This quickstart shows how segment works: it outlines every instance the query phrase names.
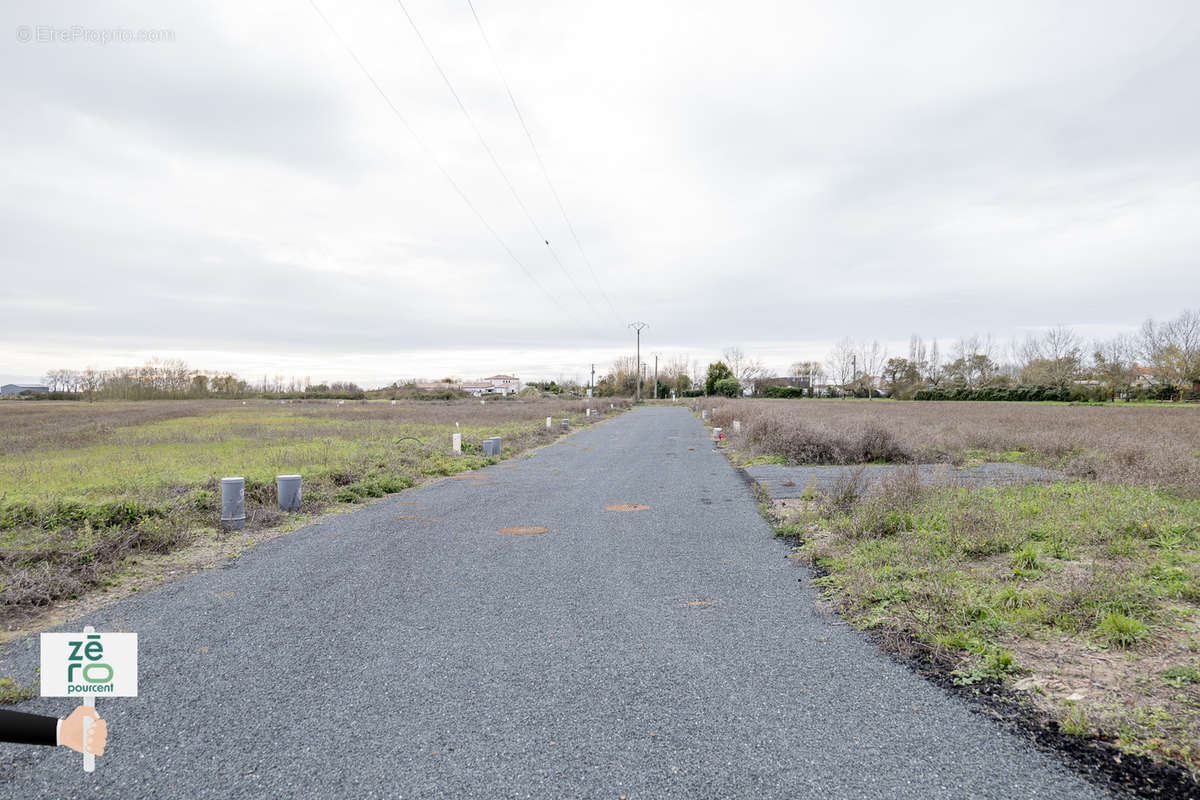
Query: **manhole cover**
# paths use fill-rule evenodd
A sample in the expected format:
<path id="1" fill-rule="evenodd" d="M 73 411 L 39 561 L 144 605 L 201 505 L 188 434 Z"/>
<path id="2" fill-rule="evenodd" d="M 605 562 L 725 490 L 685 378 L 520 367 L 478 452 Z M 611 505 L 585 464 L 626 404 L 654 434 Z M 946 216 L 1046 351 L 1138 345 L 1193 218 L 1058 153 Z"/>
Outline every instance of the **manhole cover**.
<path id="1" fill-rule="evenodd" d="M 498 528 L 497 532 L 503 534 L 518 535 L 541 534 L 548 532 L 550 528 L 538 526 L 515 526 L 511 527 Z"/>
<path id="2" fill-rule="evenodd" d="M 650 506 L 639 504 L 615 504 L 611 505 L 605 506 L 605 510 L 621 512 L 631 512 L 636 511 L 649 510 Z"/>

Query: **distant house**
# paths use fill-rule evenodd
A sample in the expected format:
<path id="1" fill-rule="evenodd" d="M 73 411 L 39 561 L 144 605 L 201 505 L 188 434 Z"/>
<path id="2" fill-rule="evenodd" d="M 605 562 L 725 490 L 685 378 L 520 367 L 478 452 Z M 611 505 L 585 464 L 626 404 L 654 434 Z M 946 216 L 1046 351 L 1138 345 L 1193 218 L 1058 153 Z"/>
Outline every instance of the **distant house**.
<path id="1" fill-rule="evenodd" d="M 521 388 L 521 384 L 518 378 L 508 375 L 495 375 L 484 379 L 484 381 L 489 382 L 493 388 L 492 394 L 515 394 L 519 392 Z"/>
<path id="2" fill-rule="evenodd" d="M 9 396 L 14 396 L 24 394 L 48 394 L 50 391 L 49 387 L 40 385 L 12 384 L 6 384 L 0 387 L 0 395 Z"/>
<path id="3" fill-rule="evenodd" d="M 493 393 L 494 385 L 489 381 L 482 381 L 478 382 L 465 382 L 456 387 L 477 397 Z"/>
<path id="4" fill-rule="evenodd" d="M 1131 385 L 1134 389 L 1151 389 L 1163 383 L 1154 375 L 1153 369 L 1149 367 L 1134 367 L 1135 377 Z"/>

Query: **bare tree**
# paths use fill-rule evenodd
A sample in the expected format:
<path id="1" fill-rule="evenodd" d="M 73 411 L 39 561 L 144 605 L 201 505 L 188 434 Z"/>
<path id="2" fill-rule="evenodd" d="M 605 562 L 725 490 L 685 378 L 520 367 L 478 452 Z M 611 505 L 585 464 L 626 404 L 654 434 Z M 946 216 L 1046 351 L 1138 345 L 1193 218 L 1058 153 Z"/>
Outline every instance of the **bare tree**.
<path id="1" fill-rule="evenodd" d="M 869 343 L 863 343 L 856 351 L 859 375 L 855 376 L 856 383 L 867 391 L 869 398 L 878 385 L 882 375 L 883 368 L 887 360 L 887 348 L 880 344 L 876 339 Z"/>
<path id="2" fill-rule="evenodd" d="M 1127 391 L 1137 377 L 1136 364 L 1136 354 L 1138 350 L 1138 344 L 1135 338 L 1129 335 L 1119 335 L 1111 339 L 1094 342 L 1092 360 L 1095 377 L 1114 394 Z"/>
<path id="3" fill-rule="evenodd" d="M 1187 310 L 1176 319 L 1160 325 L 1149 319 L 1142 326 L 1140 338 L 1141 351 L 1149 366 L 1153 367 L 1159 380 L 1179 386 L 1200 381 L 1200 310 Z"/>
<path id="4" fill-rule="evenodd" d="M 1079 337 L 1070 328 L 1060 325 L 1046 331 L 1040 336 L 1029 335 L 1020 348 L 1021 378 L 1024 383 L 1046 384 L 1065 387 L 1078 377 L 1083 361 Z"/>
<path id="5" fill-rule="evenodd" d="M 846 389 L 854 379 L 854 368 L 856 356 L 856 345 L 853 339 L 848 337 L 840 340 L 836 343 L 826 359 L 826 364 L 830 381 L 839 388 Z"/>
<path id="6" fill-rule="evenodd" d="M 766 367 L 761 360 L 747 357 L 740 347 L 732 346 L 726 348 L 722 354 L 722 359 L 730 369 L 737 380 L 744 385 L 766 376 Z"/>
<path id="7" fill-rule="evenodd" d="M 798 378 L 803 377 L 809 379 L 809 384 L 811 387 L 824 377 L 824 369 L 820 362 L 813 360 L 807 361 L 798 361 L 790 365 L 788 372 L 789 376 Z"/>
<path id="8" fill-rule="evenodd" d="M 926 383 L 932 386 L 937 386 L 942 380 L 944 375 L 942 367 L 938 339 L 934 339 L 930 346 L 928 359 L 926 363 L 923 378 Z"/>
<path id="9" fill-rule="evenodd" d="M 80 388 L 90 401 L 98 390 L 102 384 L 103 378 L 102 374 L 94 368 L 89 366 L 80 375 Z"/>
<path id="10" fill-rule="evenodd" d="M 51 392 L 56 392 L 65 391 L 64 382 L 64 376 L 67 370 L 53 369 L 47 371 L 42 378 L 43 382 Z"/>

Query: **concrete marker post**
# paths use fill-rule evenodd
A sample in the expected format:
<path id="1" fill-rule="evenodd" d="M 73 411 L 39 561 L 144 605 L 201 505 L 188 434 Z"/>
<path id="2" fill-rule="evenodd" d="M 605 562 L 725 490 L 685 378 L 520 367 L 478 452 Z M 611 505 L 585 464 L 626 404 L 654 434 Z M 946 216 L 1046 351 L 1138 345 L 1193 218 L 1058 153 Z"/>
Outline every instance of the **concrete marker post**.
<path id="1" fill-rule="evenodd" d="M 552 417 L 548 416 L 547 418 L 546 416 L 546 428 L 549 429 L 552 427 Z"/>
<path id="2" fill-rule="evenodd" d="M 732 424 L 734 433 L 740 433 L 741 429 L 741 422 L 738 420 L 734 420 Z"/>
<path id="3" fill-rule="evenodd" d="M 461 456 L 462 450 L 462 444 L 461 433 L 457 433 L 452 434 L 452 448 L 454 453 Z"/>
<path id="4" fill-rule="evenodd" d="M 277 475 L 277 501 L 279 510 L 287 512 L 298 512 L 301 506 L 302 498 L 302 476 L 298 475 Z"/>
<path id="5" fill-rule="evenodd" d="M 240 530 L 244 528 L 245 520 L 245 477 L 227 477 L 221 479 L 221 525 L 227 530 Z"/>

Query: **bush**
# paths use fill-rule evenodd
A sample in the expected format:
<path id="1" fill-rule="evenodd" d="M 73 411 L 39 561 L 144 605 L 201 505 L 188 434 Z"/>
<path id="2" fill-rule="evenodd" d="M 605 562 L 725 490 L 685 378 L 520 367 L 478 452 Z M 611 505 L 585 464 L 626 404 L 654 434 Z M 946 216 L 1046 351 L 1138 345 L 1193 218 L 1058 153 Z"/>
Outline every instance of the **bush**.
<path id="1" fill-rule="evenodd" d="M 736 378 L 729 377 L 718 380 L 714 383 L 713 394 L 721 395 L 732 398 L 740 396 L 741 392 L 741 386 Z"/>
<path id="2" fill-rule="evenodd" d="M 917 462 L 917 454 L 903 443 L 890 428 L 868 423 L 845 430 L 837 430 L 824 426 L 811 426 L 801 422 L 786 422 L 776 419 L 760 417 L 743 423 L 743 437 L 755 454 L 783 456 L 789 464 L 860 464 L 865 462 L 912 463 Z"/>
<path id="3" fill-rule="evenodd" d="M 1169 384 L 1161 384 L 1150 389 L 1150 397 L 1155 400 L 1162 401 L 1171 401 L 1175 400 L 1178 394 L 1176 387 Z"/>
<path id="4" fill-rule="evenodd" d="M 341 503 L 355 503 L 360 501 L 362 497 L 357 487 L 347 486 L 336 491 L 333 495 L 333 501 Z"/>
<path id="5" fill-rule="evenodd" d="M 63 529 L 78 530 L 88 526 L 99 529 L 132 527 L 145 519 L 165 517 L 165 509 L 129 500 L 110 500 L 94 504 L 73 500 L 59 500 L 43 505 L 26 502 L 11 502 L 0 505 L 0 530 L 24 527 L 57 530 Z"/>
<path id="6" fill-rule="evenodd" d="M 771 398 L 786 399 L 799 398 L 807 396 L 807 390 L 801 387 L 785 386 L 767 386 L 762 393 L 765 397 Z"/>
<path id="7" fill-rule="evenodd" d="M 913 394 L 913 400 L 922 401 L 991 401 L 1032 402 L 1053 401 L 1064 402 L 1073 400 L 1100 399 L 1104 393 L 1100 387 L 1076 387 L 1072 389 L 1061 387 L 1038 385 L 1017 385 L 1015 386 L 985 387 L 977 389 L 962 387 L 953 388 L 941 387 L 932 387 L 918 390 Z"/>
<path id="8" fill-rule="evenodd" d="M 379 498 L 387 494 L 396 493 L 412 486 L 413 482 L 411 478 L 401 475 L 371 477 L 343 486 L 332 495 L 335 502 L 354 503 L 366 498 Z"/>
<path id="9" fill-rule="evenodd" d="M 711 395 L 719 393 L 716 387 L 717 383 L 723 380 L 730 379 L 736 379 L 731 370 L 724 362 L 719 361 L 710 364 L 708 368 L 705 383 L 705 390 L 706 394 Z"/>

